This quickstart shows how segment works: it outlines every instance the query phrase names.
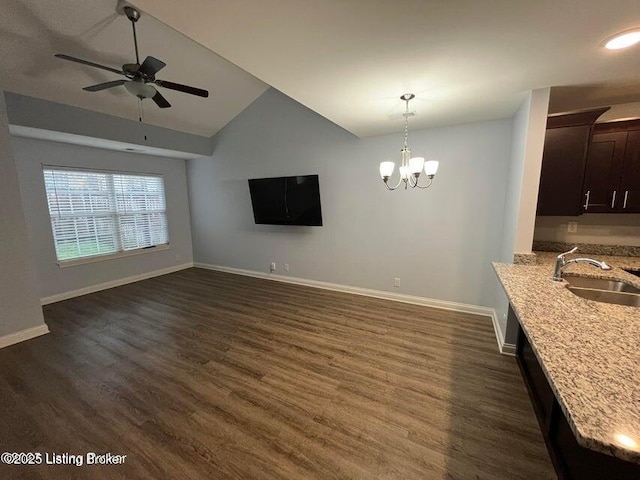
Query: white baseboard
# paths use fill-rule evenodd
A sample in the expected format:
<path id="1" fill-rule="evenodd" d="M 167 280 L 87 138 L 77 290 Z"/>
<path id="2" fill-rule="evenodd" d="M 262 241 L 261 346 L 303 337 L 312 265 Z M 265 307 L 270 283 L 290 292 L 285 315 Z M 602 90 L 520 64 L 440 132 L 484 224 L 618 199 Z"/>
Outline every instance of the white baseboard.
<path id="1" fill-rule="evenodd" d="M 49 329 L 47 325 L 43 324 L 35 327 L 33 327 L 10 334 L 0 337 L 0 348 L 2 348 L 34 338 L 49 333 Z"/>
<path id="2" fill-rule="evenodd" d="M 96 292 L 139 281 L 171 273 L 188 268 L 194 267 L 192 262 L 152 271 L 137 275 L 99 284 L 89 286 L 79 289 L 41 298 L 41 304 L 45 305 L 80 296 Z"/>
<path id="3" fill-rule="evenodd" d="M 495 317 L 495 311 L 493 308 L 434 299 L 429 298 L 396 293 L 326 282 L 248 270 L 209 264 L 194 262 L 194 267 L 241 275 L 299 285 L 377 298 L 435 308 L 480 315 L 484 316 Z"/>
<path id="4" fill-rule="evenodd" d="M 505 336 L 498 318 L 497 312 L 493 308 L 493 312 L 491 316 L 496 338 L 501 355 L 502 354 L 511 356 L 515 356 L 516 352 L 516 345 L 509 343 L 504 343 Z"/>

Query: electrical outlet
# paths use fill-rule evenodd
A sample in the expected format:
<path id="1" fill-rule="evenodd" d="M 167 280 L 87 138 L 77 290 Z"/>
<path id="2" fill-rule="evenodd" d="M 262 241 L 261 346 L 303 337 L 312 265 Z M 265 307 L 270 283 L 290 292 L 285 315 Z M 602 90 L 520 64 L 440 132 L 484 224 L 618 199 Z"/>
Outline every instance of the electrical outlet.
<path id="1" fill-rule="evenodd" d="M 394 278 L 394 286 L 395 288 L 399 288 L 400 286 L 400 278 Z"/>
<path id="2" fill-rule="evenodd" d="M 272 272 L 276 271 L 276 262 L 272 261 L 270 265 L 270 271 Z"/>
<path id="3" fill-rule="evenodd" d="M 578 229 L 578 223 L 576 222 L 568 222 L 567 232 L 570 233 L 576 233 Z"/>
<path id="4" fill-rule="evenodd" d="M 289 272 L 289 265 L 290 264 L 286 263 L 284 265 L 284 270 L 287 272 Z"/>

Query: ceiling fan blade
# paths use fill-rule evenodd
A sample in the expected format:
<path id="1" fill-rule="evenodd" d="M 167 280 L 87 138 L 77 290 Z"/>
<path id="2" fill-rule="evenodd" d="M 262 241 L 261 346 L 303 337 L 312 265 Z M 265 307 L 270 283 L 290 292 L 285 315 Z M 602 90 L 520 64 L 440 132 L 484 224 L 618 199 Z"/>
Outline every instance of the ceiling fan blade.
<path id="1" fill-rule="evenodd" d="M 86 87 L 83 88 L 83 90 L 91 92 L 95 92 L 114 87 L 123 85 L 128 81 L 126 80 L 117 80 Z"/>
<path id="2" fill-rule="evenodd" d="M 171 107 L 171 105 L 166 99 L 164 96 L 162 96 L 160 92 L 156 91 L 156 93 L 152 98 L 153 101 L 161 108 L 166 108 Z"/>
<path id="3" fill-rule="evenodd" d="M 209 95 L 209 91 L 198 88 L 180 84 L 163 80 L 155 80 L 155 83 L 159 86 L 170 89 L 202 97 L 207 98 Z"/>
<path id="4" fill-rule="evenodd" d="M 160 60 L 150 56 L 148 56 L 143 62 L 138 70 L 138 72 L 143 74 L 149 77 L 154 77 L 156 73 L 166 66 L 166 64 Z"/>
<path id="5" fill-rule="evenodd" d="M 127 75 L 121 70 L 120 70 L 99 64 L 85 60 L 63 54 L 56 54 L 55 57 L 82 64 L 96 68 L 102 69 L 114 73 L 122 75 Z"/>

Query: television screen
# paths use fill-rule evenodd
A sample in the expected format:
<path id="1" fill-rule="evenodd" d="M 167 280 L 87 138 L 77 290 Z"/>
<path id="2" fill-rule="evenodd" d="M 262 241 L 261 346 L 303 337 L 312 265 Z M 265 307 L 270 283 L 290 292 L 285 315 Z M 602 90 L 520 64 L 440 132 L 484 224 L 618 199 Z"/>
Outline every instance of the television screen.
<path id="1" fill-rule="evenodd" d="M 255 179 L 248 179 L 255 222 L 257 224 L 290 225 L 322 226 L 322 219 L 320 199 L 318 175 L 299 176 Z"/>

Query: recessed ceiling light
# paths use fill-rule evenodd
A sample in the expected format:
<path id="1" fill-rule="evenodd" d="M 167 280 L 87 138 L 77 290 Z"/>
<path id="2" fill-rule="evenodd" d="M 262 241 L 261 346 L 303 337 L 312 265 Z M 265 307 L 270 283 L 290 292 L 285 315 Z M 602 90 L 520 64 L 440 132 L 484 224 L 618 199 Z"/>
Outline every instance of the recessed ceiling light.
<path id="1" fill-rule="evenodd" d="M 607 41 L 604 47 L 611 50 L 623 49 L 634 45 L 640 41 L 640 29 L 634 29 L 636 30 L 627 31 L 616 35 Z"/>

